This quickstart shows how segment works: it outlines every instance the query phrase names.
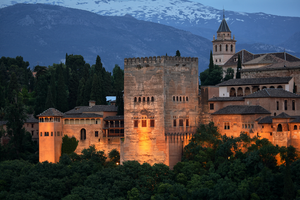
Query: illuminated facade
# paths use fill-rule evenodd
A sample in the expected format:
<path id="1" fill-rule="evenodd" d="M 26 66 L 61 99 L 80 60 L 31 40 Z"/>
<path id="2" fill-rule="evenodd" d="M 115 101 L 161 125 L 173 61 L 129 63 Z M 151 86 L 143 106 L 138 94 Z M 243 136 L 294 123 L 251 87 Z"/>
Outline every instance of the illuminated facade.
<path id="1" fill-rule="evenodd" d="M 125 135 L 124 142 L 121 143 L 121 162 L 129 160 L 136 160 L 141 163 L 146 162 L 150 164 L 159 163 L 163 163 L 171 167 L 181 160 L 182 151 L 184 146 L 195 131 L 199 121 L 198 104 L 198 58 L 170 57 L 161 56 L 163 57 L 133 58 L 124 60 L 124 113 Z"/>

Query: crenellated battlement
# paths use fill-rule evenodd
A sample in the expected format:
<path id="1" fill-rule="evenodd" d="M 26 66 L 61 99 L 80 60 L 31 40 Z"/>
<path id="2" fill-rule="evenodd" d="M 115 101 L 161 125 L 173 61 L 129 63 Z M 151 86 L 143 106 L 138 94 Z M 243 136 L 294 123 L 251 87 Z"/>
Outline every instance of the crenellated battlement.
<path id="1" fill-rule="evenodd" d="M 153 57 L 144 57 L 138 58 L 140 57 L 134 58 L 125 58 L 124 61 L 124 66 L 134 65 L 149 64 L 160 64 L 171 61 L 175 61 L 179 63 L 192 62 L 197 62 L 198 64 L 198 58 L 196 57 L 188 57 L 164 56 L 155 56 Z"/>

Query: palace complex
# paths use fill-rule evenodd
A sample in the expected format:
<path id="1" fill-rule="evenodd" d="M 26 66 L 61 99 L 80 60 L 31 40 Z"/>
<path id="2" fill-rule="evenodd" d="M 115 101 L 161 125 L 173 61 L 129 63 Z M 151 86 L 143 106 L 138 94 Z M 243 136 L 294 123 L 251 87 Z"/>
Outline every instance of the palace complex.
<path id="1" fill-rule="evenodd" d="M 241 79 L 231 79 L 214 86 L 203 86 L 199 89 L 198 58 L 161 56 L 162 57 L 130 58 L 124 58 L 124 116 L 117 116 L 117 107 L 113 105 L 95 105 L 95 101 L 90 101 L 88 106 L 79 106 L 65 113 L 51 108 L 38 115 L 39 156 L 40 161 L 58 162 L 61 155 L 62 136 L 76 137 L 79 143 L 75 153 L 79 153 L 93 144 L 97 150 L 102 150 L 107 154 L 113 149 L 120 151 L 121 161 L 136 160 L 141 163 L 146 162 L 150 164 L 163 163 L 171 167 L 180 161 L 184 146 L 188 144 L 189 140 L 195 132 L 199 124 L 213 121 L 221 134 L 236 137 L 243 131 L 251 137 L 258 136 L 266 138 L 275 145 L 284 146 L 294 145 L 300 151 L 300 98 L 298 89 L 300 82 L 300 59 L 284 52 L 280 53 L 253 54 L 243 49 L 236 53 L 236 41 L 229 28 L 224 17 L 217 32 L 217 38 L 213 37 L 213 59 L 216 64 L 221 66 L 225 72 L 229 67 L 236 71 L 238 58 L 239 55 L 242 64 Z"/>

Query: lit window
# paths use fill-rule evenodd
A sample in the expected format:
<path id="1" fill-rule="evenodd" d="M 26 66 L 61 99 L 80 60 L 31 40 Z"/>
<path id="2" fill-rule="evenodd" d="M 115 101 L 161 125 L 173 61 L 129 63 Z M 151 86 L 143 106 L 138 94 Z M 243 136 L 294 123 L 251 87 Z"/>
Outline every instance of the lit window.
<path id="1" fill-rule="evenodd" d="M 142 120 L 142 127 L 147 127 L 147 120 Z"/>
<path id="2" fill-rule="evenodd" d="M 229 122 L 225 122 L 224 124 L 224 128 L 225 130 L 229 130 L 230 129 L 230 125 Z"/>
<path id="3" fill-rule="evenodd" d="M 154 120 L 150 120 L 150 127 L 154 127 L 155 125 L 155 121 Z"/>
<path id="4" fill-rule="evenodd" d="M 134 127 L 137 128 L 138 126 L 138 120 L 134 120 Z"/>

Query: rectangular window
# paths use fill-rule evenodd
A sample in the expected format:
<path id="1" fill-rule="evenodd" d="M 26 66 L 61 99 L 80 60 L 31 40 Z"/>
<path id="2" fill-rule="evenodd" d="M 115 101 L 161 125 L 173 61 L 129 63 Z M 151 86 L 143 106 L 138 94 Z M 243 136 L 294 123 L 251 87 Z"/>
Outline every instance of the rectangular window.
<path id="1" fill-rule="evenodd" d="M 224 125 L 224 129 L 226 130 L 230 130 L 230 126 L 229 122 L 225 122 Z"/>
<path id="2" fill-rule="evenodd" d="M 176 127 L 176 119 L 174 119 L 173 122 L 173 126 Z"/>
<path id="3" fill-rule="evenodd" d="M 242 124 L 242 128 L 244 128 L 244 124 Z"/>
<path id="4" fill-rule="evenodd" d="M 34 135 L 34 131 L 31 131 L 32 137 Z"/>
<path id="5" fill-rule="evenodd" d="M 286 111 L 287 109 L 287 100 L 284 101 L 284 107 Z"/>
<path id="6" fill-rule="evenodd" d="M 40 136 L 42 136 L 42 132 L 40 132 Z"/>
<path id="7" fill-rule="evenodd" d="M 186 119 L 186 127 L 190 126 L 189 125 L 189 119 Z"/>
<path id="8" fill-rule="evenodd" d="M 279 101 L 276 101 L 276 105 L 278 111 L 279 109 Z"/>
<path id="9" fill-rule="evenodd" d="M 95 137 L 98 137 L 98 131 L 95 131 Z"/>
<path id="10" fill-rule="evenodd" d="M 183 119 L 180 119 L 179 122 L 179 126 L 183 126 Z"/>
<path id="11" fill-rule="evenodd" d="M 60 136 L 60 132 L 58 130 L 57 135 L 58 136 Z"/>
<path id="12" fill-rule="evenodd" d="M 147 120 L 142 120 L 142 127 L 147 127 Z"/>
<path id="13" fill-rule="evenodd" d="M 34 124 L 32 124 L 32 128 L 34 128 Z"/>
<path id="14" fill-rule="evenodd" d="M 292 110 L 295 110 L 295 100 L 292 100 Z"/>
<path id="15" fill-rule="evenodd" d="M 154 127 L 155 125 L 155 121 L 154 120 L 150 120 L 150 127 Z"/>
<path id="16" fill-rule="evenodd" d="M 53 132 L 51 132 L 51 136 L 53 136 Z"/>
<path id="17" fill-rule="evenodd" d="M 134 127 L 137 128 L 138 128 L 138 120 L 134 120 Z"/>
<path id="18" fill-rule="evenodd" d="M 212 103 L 210 103 L 210 110 L 214 110 L 214 104 Z"/>

